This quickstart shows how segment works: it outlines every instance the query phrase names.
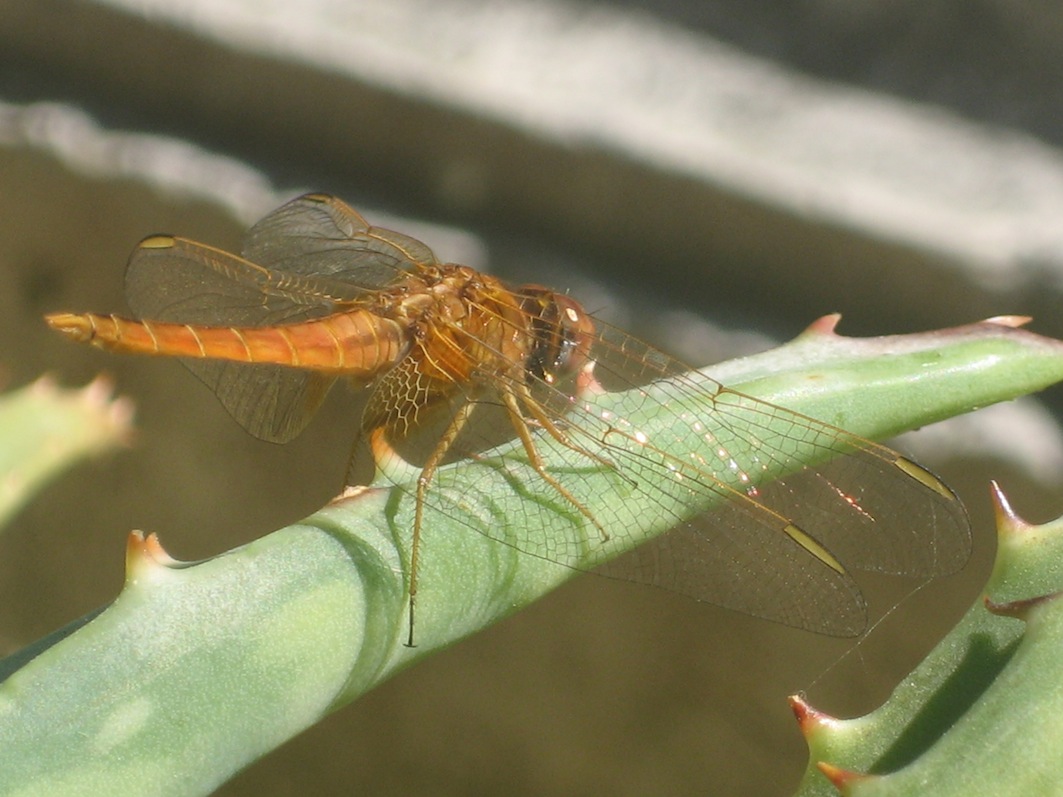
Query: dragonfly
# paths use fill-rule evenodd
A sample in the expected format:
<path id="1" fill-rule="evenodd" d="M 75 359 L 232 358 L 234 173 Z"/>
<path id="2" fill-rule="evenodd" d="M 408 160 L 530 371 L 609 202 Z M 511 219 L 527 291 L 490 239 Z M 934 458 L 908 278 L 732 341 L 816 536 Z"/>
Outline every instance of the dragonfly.
<path id="1" fill-rule="evenodd" d="M 315 193 L 298 197 L 265 216 L 247 232 L 239 255 L 182 237 L 153 234 L 139 243 L 127 264 L 126 295 L 136 319 L 113 315 L 57 313 L 46 316 L 47 324 L 73 339 L 115 352 L 178 357 L 212 390 L 234 419 L 256 438 L 283 444 L 301 433 L 335 381 L 346 381 L 366 397 L 359 434 L 381 472 L 391 474 L 401 462 L 415 477 L 399 485 L 413 495 L 414 507 L 407 565 L 408 645 L 414 645 L 414 616 L 428 508 L 444 506 L 437 483 L 447 464 L 499 457 L 539 490 L 538 497 L 585 534 L 544 547 L 532 531 L 506 531 L 502 543 L 567 566 L 657 584 L 688 596 L 798 628 L 836 636 L 858 636 L 867 627 L 867 607 L 853 572 L 868 571 L 932 578 L 960 570 L 971 552 L 969 523 L 961 502 L 935 475 L 891 449 L 817 420 L 730 389 L 596 318 L 567 294 L 536 285 L 512 285 L 461 264 L 441 263 L 427 245 L 399 232 L 373 226 L 337 197 Z M 669 533 L 612 563 L 587 565 L 586 548 L 625 541 L 641 512 L 628 508 L 635 502 L 654 511 Z M 679 420 L 656 440 L 644 422 L 605 408 L 604 395 L 632 390 L 640 411 L 679 413 Z M 592 469 L 615 475 L 616 500 L 594 501 L 580 491 L 580 474 Z M 558 467 L 543 451 L 564 454 Z"/>

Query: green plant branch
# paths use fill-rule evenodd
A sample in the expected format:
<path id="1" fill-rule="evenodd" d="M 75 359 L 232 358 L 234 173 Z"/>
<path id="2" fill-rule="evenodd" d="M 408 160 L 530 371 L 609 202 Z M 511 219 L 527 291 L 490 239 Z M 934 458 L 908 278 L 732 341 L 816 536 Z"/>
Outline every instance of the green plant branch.
<path id="1" fill-rule="evenodd" d="M 515 611 L 595 561 L 576 552 L 569 568 L 551 561 L 553 550 L 590 551 L 586 524 L 573 523 L 573 507 L 513 489 L 524 481 L 518 466 L 487 460 L 459 462 L 441 471 L 426 516 L 415 648 L 404 647 L 407 624 L 406 576 L 413 505 L 408 485 L 377 484 L 334 502 L 303 522 L 202 563 L 174 563 L 152 539 L 131 538 L 125 587 L 112 605 L 83 628 L 49 646 L 0 685 L 0 786 L 6 794 L 205 794 L 259 756 L 416 660 Z M 837 338 L 826 321 L 782 349 L 709 369 L 710 375 L 748 394 L 833 423 L 865 437 L 879 438 L 1039 389 L 1063 378 L 1063 346 L 1007 325 L 983 324 L 924 335 L 858 340 Z M 544 444 L 549 471 L 566 476 L 590 511 L 617 512 L 594 501 L 616 501 L 618 478 L 607 468 L 577 471 L 563 450 Z M 636 392 L 603 398 L 621 415 L 652 426 L 654 438 L 681 420 L 676 413 L 639 418 L 645 396 Z M 613 554 L 665 530 L 651 511 L 629 510 L 638 532 L 610 539 Z M 505 542 L 507 535 L 525 534 L 528 522 L 536 524 L 544 555 L 526 555 Z M 711 403 L 672 410 L 711 413 Z"/>
<path id="2" fill-rule="evenodd" d="M 40 380 L 0 397 L 0 500 L 0 528 L 47 481 L 80 458 L 102 452 L 123 443 L 128 436 L 132 415 L 132 405 L 125 399 L 112 399 L 110 384 L 99 378 L 82 390 L 63 390 L 47 379 Z"/>

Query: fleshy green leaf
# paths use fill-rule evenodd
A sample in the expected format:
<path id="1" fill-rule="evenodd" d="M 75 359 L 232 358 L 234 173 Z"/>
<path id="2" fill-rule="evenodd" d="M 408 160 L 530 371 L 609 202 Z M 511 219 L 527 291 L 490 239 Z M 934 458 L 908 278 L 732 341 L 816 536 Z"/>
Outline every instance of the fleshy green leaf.
<path id="1" fill-rule="evenodd" d="M 1017 519 L 998 490 L 998 550 L 994 571 L 986 588 L 992 611 L 979 601 L 881 707 L 863 718 L 840 721 L 814 717 L 802 723 L 811 748 L 810 765 L 799 793 L 803 797 L 835 795 L 837 791 L 817 769 L 820 761 L 847 772 L 874 773 L 868 778 L 857 778 L 847 785 L 845 793 L 861 797 L 965 796 L 975 794 L 1012 795 L 1055 794 L 1063 780 L 1063 769 L 1058 752 L 1063 741 L 1063 695 L 1057 687 L 1063 678 L 1063 660 L 1058 653 L 1063 642 L 1063 603 L 1058 599 L 1063 588 L 1063 519 L 1034 528 Z"/>
<path id="2" fill-rule="evenodd" d="M 0 397 L 0 525 L 4 524 L 33 494 L 42 484 L 79 459 L 120 444 L 128 435 L 132 411 L 128 400 L 111 400 L 109 384 L 99 379 L 80 391 L 61 391 L 49 380 L 43 379 Z"/>

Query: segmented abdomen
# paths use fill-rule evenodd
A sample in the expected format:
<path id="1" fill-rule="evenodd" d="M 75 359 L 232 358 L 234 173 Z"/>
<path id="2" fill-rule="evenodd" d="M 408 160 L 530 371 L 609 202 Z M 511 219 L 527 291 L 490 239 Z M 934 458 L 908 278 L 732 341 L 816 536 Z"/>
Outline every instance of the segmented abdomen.
<path id="1" fill-rule="evenodd" d="M 116 316 L 58 313 L 46 317 L 52 327 L 76 340 L 117 352 L 215 359 L 241 362 L 277 364 L 368 378 L 395 363 L 407 349 L 405 331 L 400 324 L 362 310 L 333 314 L 315 321 L 261 328 L 214 327 L 132 320 Z"/>

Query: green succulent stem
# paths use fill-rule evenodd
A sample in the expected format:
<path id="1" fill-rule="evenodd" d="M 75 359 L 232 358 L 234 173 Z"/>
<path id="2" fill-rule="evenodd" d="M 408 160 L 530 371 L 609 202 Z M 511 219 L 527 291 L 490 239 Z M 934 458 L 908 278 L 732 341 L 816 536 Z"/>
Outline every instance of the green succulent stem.
<path id="1" fill-rule="evenodd" d="M 811 752 L 809 768 L 798 792 L 799 797 L 826 797 L 838 792 L 819 769 L 820 762 L 872 777 L 855 777 L 842 790 L 854 797 L 913 797 L 930 794 L 946 797 L 977 794 L 1013 796 L 1058 793 L 1063 774 L 1058 752 L 1063 742 L 1063 693 L 1057 688 L 1063 676 L 1059 653 L 1063 638 L 1063 581 L 1058 564 L 1063 558 L 1063 518 L 1041 526 L 1029 526 L 1014 514 L 1001 490 L 995 489 L 998 511 L 998 548 L 994 570 L 986 586 L 986 601 L 978 601 L 957 625 L 897 688 L 886 703 L 866 716 L 850 720 L 806 723 L 805 729 Z"/>
<path id="2" fill-rule="evenodd" d="M 63 390 L 45 378 L 4 395 L 0 400 L 0 499 L 0 528 L 4 525 L 44 483 L 81 458 L 102 452 L 121 444 L 128 435 L 132 416 L 132 406 L 124 399 L 112 400 L 110 386 L 99 378 L 84 389 L 75 391 Z"/>

